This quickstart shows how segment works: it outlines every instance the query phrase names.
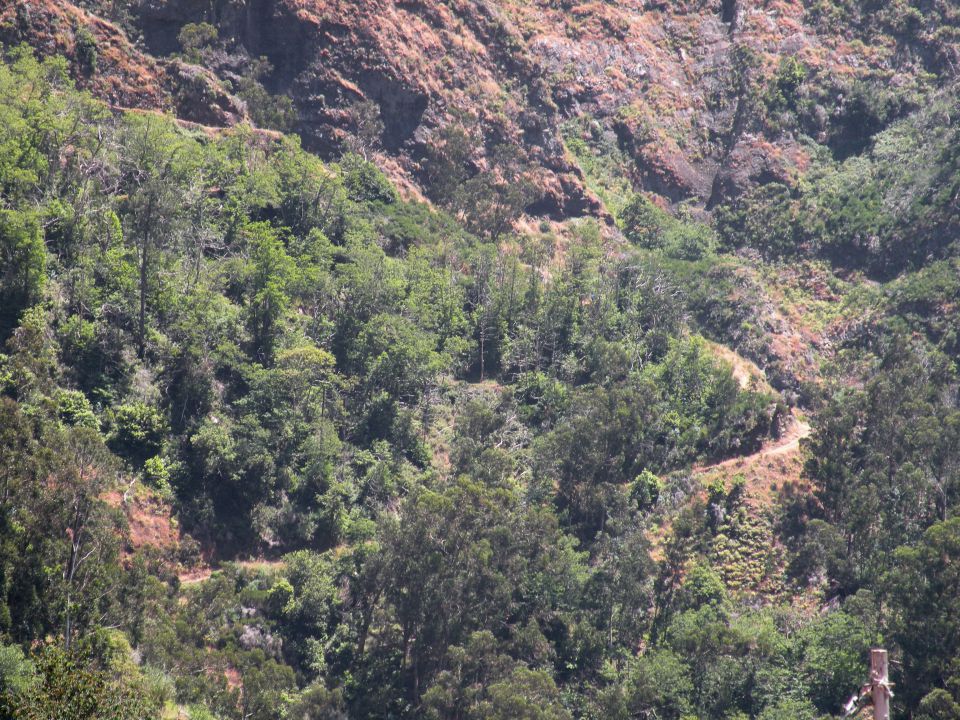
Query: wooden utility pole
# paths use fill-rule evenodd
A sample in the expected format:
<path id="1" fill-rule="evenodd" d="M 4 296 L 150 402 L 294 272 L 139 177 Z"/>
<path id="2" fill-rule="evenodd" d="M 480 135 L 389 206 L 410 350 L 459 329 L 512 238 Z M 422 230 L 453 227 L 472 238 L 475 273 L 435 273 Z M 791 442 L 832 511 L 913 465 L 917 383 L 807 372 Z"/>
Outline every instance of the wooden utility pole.
<path id="1" fill-rule="evenodd" d="M 872 649 L 870 654 L 871 666 L 869 680 L 863 687 L 848 700 L 844 707 L 844 717 L 848 717 L 857 713 L 863 706 L 868 696 L 872 702 L 874 720 L 890 720 L 890 700 L 893 696 L 890 686 L 888 671 L 888 652 L 884 649 Z"/>
<path id="2" fill-rule="evenodd" d="M 871 665 L 870 682 L 874 713 L 874 720 L 890 720 L 890 698 L 892 694 L 889 688 L 888 663 L 888 652 L 884 649 L 871 649 Z"/>

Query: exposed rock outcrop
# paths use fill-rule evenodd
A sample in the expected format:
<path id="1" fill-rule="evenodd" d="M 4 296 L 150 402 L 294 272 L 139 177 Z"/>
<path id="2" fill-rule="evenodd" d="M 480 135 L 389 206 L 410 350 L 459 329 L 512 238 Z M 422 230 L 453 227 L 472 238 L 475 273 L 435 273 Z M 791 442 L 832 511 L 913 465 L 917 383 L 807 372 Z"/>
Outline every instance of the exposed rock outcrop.
<path id="1" fill-rule="evenodd" d="M 0 10 L 0 41 L 9 47 L 24 42 L 46 55 L 61 55 L 67 58 L 77 83 L 115 107 L 168 110 L 185 120 L 206 125 L 230 126 L 246 119 L 246 112 L 242 104 L 227 91 L 219 79 L 208 70 L 173 59 L 158 59 L 139 50 L 116 25 L 71 3 L 52 0 L 26 0 Z"/>
<path id="2" fill-rule="evenodd" d="M 0 11 L 0 39 L 9 44 L 23 38 L 44 52 L 67 54 L 81 83 L 116 105 L 169 108 L 197 123 L 229 125 L 245 118 L 244 107 L 232 97 L 223 80 L 235 80 L 243 63 L 265 55 L 274 70 L 262 80 L 271 92 L 288 94 L 296 105 L 306 146 L 333 157 L 360 131 L 357 106 L 378 107 L 382 130 L 372 153 L 402 187 L 422 187 L 425 159 L 441 128 L 469 117 L 481 138 L 476 160 L 480 167 L 490 162 L 496 145 L 506 142 L 520 149 L 532 167 L 539 194 L 529 211 L 558 219 L 583 215 L 606 216 L 561 139 L 562 122 L 588 113 L 606 130 L 613 130 L 634 166 L 627 169 L 635 186 L 674 201 L 689 200 L 710 207 L 762 181 L 791 182 L 808 162 L 797 128 L 758 120 L 760 106 L 783 57 L 799 58 L 826 105 L 811 109 L 811 135 L 823 131 L 842 106 L 843 96 L 830 97 L 830 89 L 858 77 L 917 76 L 917 63 L 936 62 L 951 68 L 949 46 L 934 53 L 913 36 L 884 35 L 871 45 L 838 33 L 801 0 L 624 0 L 614 3 L 591 0 L 222 0 L 143 0 L 125 5 L 144 44 L 132 45 L 116 26 L 67 2 L 30 0 Z M 169 58 L 179 49 L 177 35 L 186 23 L 204 21 L 218 27 L 221 60 L 207 63 L 208 71 Z M 95 72 L 80 63 L 75 40 L 80 27 L 94 35 L 99 55 Z"/>

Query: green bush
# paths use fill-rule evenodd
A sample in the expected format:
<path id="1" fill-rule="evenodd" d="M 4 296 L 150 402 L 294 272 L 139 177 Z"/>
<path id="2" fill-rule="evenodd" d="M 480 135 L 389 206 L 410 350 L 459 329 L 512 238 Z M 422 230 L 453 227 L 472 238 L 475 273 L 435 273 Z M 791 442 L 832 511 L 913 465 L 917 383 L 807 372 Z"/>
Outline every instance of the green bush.
<path id="1" fill-rule="evenodd" d="M 47 256 L 40 224 L 32 213 L 0 209 L 0 342 L 4 341 L 16 326 L 23 311 L 41 299 L 46 282 Z"/>
<path id="2" fill-rule="evenodd" d="M 376 166 L 355 154 L 350 154 L 341 159 L 340 164 L 343 174 L 344 184 L 351 199 L 360 203 L 375 202 L 390 204 L 397 201 L 397 194 L 392 184 Z"/>
<path id="3" fill-rule="evenodd" d="M 798 92 L 807 76 L 807 69 L 795 56 L 788 56 L 782 58 L 767 90 L 766 102 L 770 112 L 793 111 L 797 109 L 797 104 L 799 99 Z"/>
<path id="4" fill-rule="evenodd" d="M 648 249 L 660 249 L 666 244 L 666 232 L 673 224 L 672 218 L 663 210 L 654 204 L 642 194 L 636 194 L 623 210 L 619 219 L 621 228 L 628 240 L 640 247 Z"/>
<path id="5" fill-rule="evenodd" d="M 170 496 L 171 492 L 171 471 L 168 462 L 164 460 L 161 456 L 155 456 L 145 460 L 143 473 L 145 482 L 159 491 L 164 496 Z"/>
<path id="6" fill-rule="evenodd" d="M 644 509 L 655 505 L 663 488 L 663 484 L 659 477 L 648 470 L 644 470 L 633 482 L 630 489 L 630 496 L 640 509 Z"/>
<path id="7" fill-rule="evenodd" d="M 84 394 L 80 391 L 60 390 L 56 392 L 57 413 L 61 420 L 70 425 L 77 425 L 94 429 L 99 429 L 99 422 L 93 411 L 91 404 Z"/>
<path id="8" fill-rule="evenodd" d="M 84 72 L 89 73 L 95 72 L 97 68 L 98 56 L 98 45 L 95 37 L 88 28 L 82 27 L 75 32 L 75 50 L 77 61 Z"/>
<path id="9" fill-rule="evenodd" d="M 187 60 L 193 63 L 201 63 L 203 51 L 207 49 L 218 40 L 219 34 L 216 27 L 206 22 L 199 23 L 189 23 L 183 26 L 178 34 L 177 38 Z"/>
<path id="10" fill-rule="evenodd" d="M 28 691 L 33 684 L 38 679 L 34 665 L 25 655 L 22 649 L 16 645 L 0 645 L 0 695 L 16 695 Z"/>
<path id="11" fill-rule="evenodd" d="M 141 402 L 131 404 L 121 405 L 111 410 L 107 415 L 109 428 L 108 441 L 111 449 L 140 466 L 149 458 L 155 456 L 162 446 L 168 428 L 166 420 L 158 408 Z"/>

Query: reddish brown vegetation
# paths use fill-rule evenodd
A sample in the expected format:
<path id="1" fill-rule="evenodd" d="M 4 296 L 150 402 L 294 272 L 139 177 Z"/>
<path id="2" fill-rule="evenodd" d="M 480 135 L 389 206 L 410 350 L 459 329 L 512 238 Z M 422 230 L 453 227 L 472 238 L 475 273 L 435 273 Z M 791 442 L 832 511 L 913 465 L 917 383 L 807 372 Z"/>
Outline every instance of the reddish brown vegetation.
<path id="1" fill-rule="evenodd" d="M 112 506 L 123 510 L 127 519 L 129 531 L 128 542 L 130 551 L 136 551 L 148 546 L 164 550 L 174 550 L 180 546 L 181 534 L 172 518 L 170 508 L 158 495 L 144 491 L 136 492 L 128 490 L 126 494 L 116 489 L 104 495 L 103 499 Z"/>
<path id="2" fill-rule="evenodd" d="M 269 3 L 261 0 L 218 10 L 223 42 L 240 42 L 252 56 L 267 55 L 275 67 L 272 83 L 292 96 L 300 112 L 300 131 L 311 148 L 336 153 L 359 124 L 356 107 L 367 100 L 378 106 L 384 126 L 382 147 L 371 149 L 390 176 L 415 197 L 425 174 L 423 161 L 439 127 L 472 117 L 484 140 L 474 160 L 479 168 L 489 164 L 488 149 L 499 140 L 522 146 L 533 167 L 540 198 L 530 210 L 557 218 L 605 214 L 600 201 L 585 187 L 580 170 L 564 151 L 558 128 L 563 119 L 588 112 L 606 128 L 613 129 L 635 162 L 632 179 L 641 187 L 675 200 L 717 201 L 763 179 L 792 183 L 809 161 L 792 132 L 767 136 L 737 119 L 745 99 L 738 85 L 738 54 L 745 50 L 756 59 L 750 85 L 763 90 L 783 56 L 796 56 L 824 82 L 896 70 L 896 43 L 868 45 L 811 25 L 803 1 L 750 2 L 625 0 L 619 3 L 498 0 L 281 0 Z M 81 84 L 117 106 L 172 109 L 183 118 L 206 125 L 231 125 L 246 115 L 212 72 L 174 60 L 153 58 L 130 43 L 117 27 L 67 2 L 37 0 L 26 11 L 0 10 L 0 40 L 8 44 L 26 40 L 43 52 L 67 55 Z M 176 30 L 187 23 L 208 20 L 209 6 L 181 0 L 163 0 L 133 7 L 149 48 L 176 48 Z M 84 27 L 96 38 L 99 59 L 95 71 L 79 66 L 76 56 L 76 35 Z"/>
<path id="3" fill-rule="evenodd" d="M 53 0 L 35 0 L 29 4 L 13 3 L 0 10 L 0 41 L 8 46 L 24 42 L 45 55 L 62 55 L 67 58 L 78 84 L 115 107 L 126 108 L 161 109 L 174 112 L 183 119 L 208 125 L 229 126 L 245 118 L 245 111 L 209 71 L 174 60 L 158 60 L 137 49 L 115 25 L 70 3 Z M 96 62 L 94 67 L 86 66 L 78 54 L 78 42 L 82 33 L 89 33 L 95 44 Z"/>

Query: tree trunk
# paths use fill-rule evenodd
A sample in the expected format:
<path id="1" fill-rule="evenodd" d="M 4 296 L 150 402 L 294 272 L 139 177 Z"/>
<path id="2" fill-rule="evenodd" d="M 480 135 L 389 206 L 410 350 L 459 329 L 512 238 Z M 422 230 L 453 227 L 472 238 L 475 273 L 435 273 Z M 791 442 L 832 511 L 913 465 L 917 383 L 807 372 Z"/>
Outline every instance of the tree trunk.
<path id="1" fill-rule="evenodd" d="M 481 324 L 479 342 L 480 340 L 480 381 L 484 381 L 485 365 L 485 327 L 481 316 Z"/>
<path id="2" fill-rule="evenodd" d="M 149 253 L 151 242 L 151 229 L 153 221 L 153 214 L 154 204 L 152 198 L 148 204 L 142 227 L 139 270 L 139 305 L 138 328 L 138 358 L 143 359 L 145 352 L 145 320 L 147 289 L 149 270 Z"/>
<path id="3" fill-rule="evenodd" d="M 148 250 L 149 244 L 146 240 L 142 246 L 139 274 L 139 306 L 138 329 L 138 358 L 143 359 L 145 352 L 145 321 L 146 289 L 148 269 Z"/>
<path id="4" fill-rule="evenodd" d="M 80 555 L 82 527 L 79 522 L 79 509 L 77 515 L 77 522 L 72 530 L 70 558 L 65 569 L 64 576 L 66 583 L 65 632 L 65 648 L 68 652 L 71 648 L 73 627 L 72 618 L 72 590 Z"/>

